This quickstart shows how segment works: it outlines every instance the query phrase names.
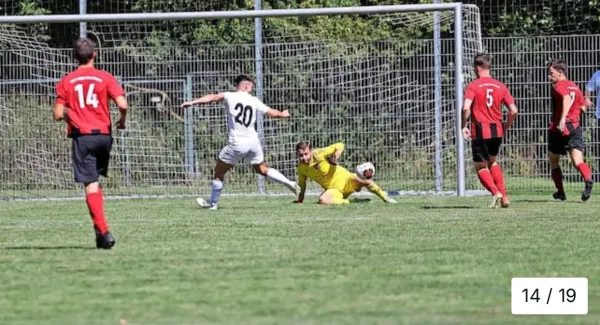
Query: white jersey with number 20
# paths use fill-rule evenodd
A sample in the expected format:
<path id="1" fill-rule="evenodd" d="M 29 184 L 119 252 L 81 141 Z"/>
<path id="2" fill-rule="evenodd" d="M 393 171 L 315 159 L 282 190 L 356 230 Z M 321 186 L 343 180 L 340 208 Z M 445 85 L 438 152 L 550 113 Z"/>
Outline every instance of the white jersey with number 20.
<path id="1" fill-rule="evenodd" d="M 258 135 L 255 126 L 258 111 L 265 113 L 270 109 L 263 102 L 254 96 L 246 92 L 240 91 L 235 92 L 225 92 L 224 95 L 225 106 L 227 107 L 228 123 L 228 135 L 229 141 L 251 140 L 258 139 Z"/>

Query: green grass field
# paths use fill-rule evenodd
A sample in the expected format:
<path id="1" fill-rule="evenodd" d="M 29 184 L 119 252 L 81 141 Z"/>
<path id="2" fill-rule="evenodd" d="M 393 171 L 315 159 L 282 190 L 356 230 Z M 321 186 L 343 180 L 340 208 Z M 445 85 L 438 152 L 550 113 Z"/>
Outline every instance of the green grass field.
<path id="1" fill-rule="evenodd" d="M 569 202 L 554 202 L 547 196 L 515 196 L 509 209 L 490 210 L 486 208 L 488 198 L 422 197 L 399 198 L 400 205 L 385 205 L 375 197 L 372 204 L 355 204 L 339 207 L 327 207 L 309 203 L 298 205 L 291 204 L 292 198 L 224 198 L 219 211 L 200 211 L 191 199 L 133 200 L 107 200 L 107 214 L 118 244 L 112 251 L 97 251 L 94 247 L 91 226 L 84 201 L 22 202 L 0 202 L 0 324 L 117 324 L 124 318 L 131 324 L 460 324 L 600 324 L 600 252 L 598 248 L 600 229 L 600 199 L 594 197 L 586 204 L 578 202 L 579 192 L 570 192 Z M 584 316 L 512 316 L 510 306 L 510 278 L 534 276 L 585 277 L 589 278 L 589 314 Z"/>

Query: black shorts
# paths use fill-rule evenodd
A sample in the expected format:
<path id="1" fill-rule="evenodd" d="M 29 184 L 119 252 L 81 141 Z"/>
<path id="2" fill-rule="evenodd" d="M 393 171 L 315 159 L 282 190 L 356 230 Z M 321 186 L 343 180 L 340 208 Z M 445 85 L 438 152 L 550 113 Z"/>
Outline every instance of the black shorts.
<path id="1" fill-rule="evenodd" d="M 86 184 L 98 181 L 100 175 L 107 177 L 111 150 L 113 140 L 111 135 L 83 135 L 72 139 L 72 157 L 74 172 L 74 181 Z"/>
<path id="2" fill-rule="evenodd" d="M 583 129 L 579 126 L 575 128 L 571 123 L 567 123 L 567 128 L 569 131 L 569 135 L 565 135 L 559 130 L 554 131 L 550 130 L 548 132 L 548 149 L 551 153 L 559 155 L 565 155 L 572 149 L 576 149 L 584 152 L 585 148 L 583 137 Z"/>
<path id="3" fill-rule="evenodd" d="M 502 142 L 503 138 L 493 138 L 489 139 L 474 139 L 471 143 L 472 153 L 474 162 L 486 162 L 490 160 L 490 156 L 497 156 L 499 152 Z"/>

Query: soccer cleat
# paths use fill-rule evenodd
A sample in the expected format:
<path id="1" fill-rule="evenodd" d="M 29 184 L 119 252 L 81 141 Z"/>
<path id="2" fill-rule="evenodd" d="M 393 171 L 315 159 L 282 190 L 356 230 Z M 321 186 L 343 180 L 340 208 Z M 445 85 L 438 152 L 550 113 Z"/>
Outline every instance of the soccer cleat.
<path id="1" fill-rule="evenodd" d="M 391 204 L 396 204 L 397 202 L 395 199 L 391 198 L 388 197 L 385 202 Z"/>
<path id="2" fill-rule="evenodd" d="M 503 197 L 501 201 L 501 207 L 504 208 L 508 208 L 510 206 L 510 202 L 508 198 L 509 197 Z"/>
<path id="3" fill-rule="evenodd" d="M 202 198 L 197 198 L 196 201 L 199 207 L 210 210 L 216 210 L 218 209 L 218 205 L 217 203 L 213 203 Z"/>
<path id="4" fill-rule="evenodd" d="M 96 236 L 96 247 L 99 249 L 110 249 L 115 245 L 116 241 L 114 237 L 110 232 L 106 232 L 105 234 L 101 235 L 97 233 Z"/>
<path id="5" fill-rule="evenodd" d="M 492 196 L 492 200 L 488 206 L 490 208 L 497 208 L 499 204 L 503 197 L 501 193 L 498 193 Z"/>
<path id="6" fill-rule="evenodd" d="M 552 195 L 555 200 L 559 200 L 564 201 L 567 199 L 566 194 L 563 192 L 556 192 Z"/>
<path id="7" fill-rule="evenodd" d="M 585 188 L 581 196 L 581 200 L 584 202 L 588 200 L 591 197 L 593 185 L 593 181 L 592 180 L 588 180 L 590 181 L 585 182 Z"/>

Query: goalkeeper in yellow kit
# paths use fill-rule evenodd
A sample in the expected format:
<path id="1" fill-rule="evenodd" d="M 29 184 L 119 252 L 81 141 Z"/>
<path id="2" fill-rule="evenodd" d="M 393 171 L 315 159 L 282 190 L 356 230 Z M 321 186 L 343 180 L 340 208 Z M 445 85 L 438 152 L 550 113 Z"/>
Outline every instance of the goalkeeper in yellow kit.
<path id="1" fill-rule="evenodd" d="M 297 168 L 298 181 L 301 191 L 297 202 L 302 203 L 305 195 L 307 178 L 311 179 L 323 187 L 325 191 L 319 196 L 319 204 L 349 204 L 348 197 L 353 193 L 360 192 L 364 186 L 371 192 L 377 195 L 386 203 L 397 203 L 394 199 L 389 198 L 387 194 L 374 182 L 370 179 L 360 179 L 356 173 L 352 173 L 345 168 L 338 165 L 339 158 L 344 150 L 344 143 L 336 143 L 324 148 L 319 148 L 312 150 L 309 142 L 301 142 L 296 145 L 296 150 L 299 160 Z"/>

